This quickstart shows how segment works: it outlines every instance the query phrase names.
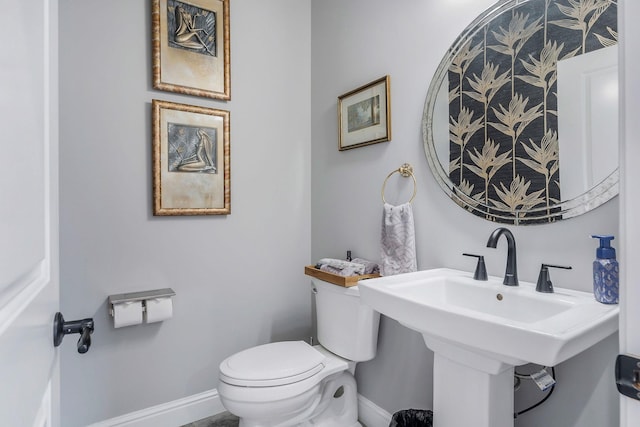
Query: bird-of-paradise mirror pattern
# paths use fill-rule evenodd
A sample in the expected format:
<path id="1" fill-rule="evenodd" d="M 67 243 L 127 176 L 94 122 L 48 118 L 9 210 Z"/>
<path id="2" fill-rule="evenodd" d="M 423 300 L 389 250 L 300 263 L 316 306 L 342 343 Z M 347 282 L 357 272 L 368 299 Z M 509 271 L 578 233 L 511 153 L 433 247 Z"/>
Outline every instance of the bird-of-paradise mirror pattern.
<path id="1" fill-rule="evenodd" d="M 532 216 L 549 216 L 560 201 L 559 146 L 562 136 L 558 134 L 557 89 L 557 61 L 617 44 L 617 2 L 612 0 L 540 0 L 525 2 L 503 13 L 484 26 L 461 48 L 448 69 L 449 91 L 449 132 L 450 138 L 449 177 L 468 203 L 475 204 L 471 211 L 489 220 L 518 224 L 525 216 L 528 223 L 537 222 Z M 491 208 L 511 214 L 492 217 Z M 538 213 L 526 212 L 533 207 Z M 544 223 L 554 219 L 539 219 Z"/>

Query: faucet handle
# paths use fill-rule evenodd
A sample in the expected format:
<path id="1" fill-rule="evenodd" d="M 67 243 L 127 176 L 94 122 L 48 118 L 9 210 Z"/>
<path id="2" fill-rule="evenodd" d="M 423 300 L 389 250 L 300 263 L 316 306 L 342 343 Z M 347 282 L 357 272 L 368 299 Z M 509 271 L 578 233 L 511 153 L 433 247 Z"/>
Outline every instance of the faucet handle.
<path id="1" fill-rule="evenodd" d="M 552 283 L 550 279 L 548 267 L 552 268 L 571 269 L 573 268 L 570 266 L 563 266 L 546 264 L 542 263 L 536 287 L 536 292 L 548 293 L 552 293 L 554 292 Z"/>
<path id="2" fill-rule="evenodd" d="M 486 268 L 484 260 L 484 256 L 475 254 L 463 253 L 464 256 L 474 257 L 478 258 L 476 269 L 474 273 L 474 280 L 487 281 L 488 279 Z"/>

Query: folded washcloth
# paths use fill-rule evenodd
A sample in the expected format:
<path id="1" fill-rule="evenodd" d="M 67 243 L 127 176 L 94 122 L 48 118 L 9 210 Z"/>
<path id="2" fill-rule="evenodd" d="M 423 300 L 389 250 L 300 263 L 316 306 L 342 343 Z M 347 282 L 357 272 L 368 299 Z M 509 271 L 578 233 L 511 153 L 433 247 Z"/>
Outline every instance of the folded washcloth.
<path id="1" fill-rule="evenodd" d="M 346 277 L 356 275 L 350 270 L 344 270 L 333 267 L 329 265 L 323 264 L 318 264 L 316 267 L 321 270 L 336 275 Z"/>
<path id="2" fill-rule="evenodd" d="M 355 258 L 350 262 L 361 264 L 365 266 L 364 273 L 362 274 L 371 274 L 378 273 L 379 271 L 379 267 L 377 263 L 365 259 L 359 258 Z"/>
<path id="3" fill-rule="evenodd" d="M 415 243 L 415 232 L 412 208 L 410 202 L 399 206 L 395 206 L 385 203 L 383 209 L 383 213 L 381 239 L 381 256 L 380 275 L 385 276 L 416 271 L 417 267 Z"/>
<path id="4" fill-rule="evenodd" d="M 365 265 L 361 264 L 338 259 L 324 258 L 318 261 L 317 265 L 319 269 L 343 276 L 347 276 L 360 275 L 364 274 L 365 269 Z"/>

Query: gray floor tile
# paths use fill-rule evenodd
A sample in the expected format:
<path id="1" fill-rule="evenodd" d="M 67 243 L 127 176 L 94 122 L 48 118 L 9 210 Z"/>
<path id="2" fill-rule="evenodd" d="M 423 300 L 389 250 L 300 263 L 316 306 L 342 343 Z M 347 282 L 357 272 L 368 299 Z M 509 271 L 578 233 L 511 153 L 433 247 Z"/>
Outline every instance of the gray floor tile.
<path id="1" fill-rule="evenodd" d="M 237 417 L 226 412 L 210 417 L 182 426 L 183 427 L 238 427 L 239 422 Z"/>
<path id="2" fill-rule="evenodd" d="M 182 426 L 183 427 L 238 427 L 239 422 L 237 417 L 227 412 L 226 412 L 210 417 Z M 363 423 L 362 426 L 366 427 Z"/>

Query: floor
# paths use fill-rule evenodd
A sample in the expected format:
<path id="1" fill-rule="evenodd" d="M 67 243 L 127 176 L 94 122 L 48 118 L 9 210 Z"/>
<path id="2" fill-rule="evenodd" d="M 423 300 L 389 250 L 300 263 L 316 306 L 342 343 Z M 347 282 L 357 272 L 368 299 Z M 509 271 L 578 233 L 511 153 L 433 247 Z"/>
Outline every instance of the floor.
<path id="1" fill-rule="evenodd" d="M 180 427 L 238 427 L 239 423 L 237 417 L 227 412 L 226 412 L 210 417 L 188 424 Z M 366 427 L 363 423 L 362 427 Z"/>
<path id="2" fill-rule="evenodd" d="M 239 422 L 237 417 L 227 412 L 225 412 L 220 414 L 197 421 L 183 426 L 181 427 L 238 427 Z"/>

